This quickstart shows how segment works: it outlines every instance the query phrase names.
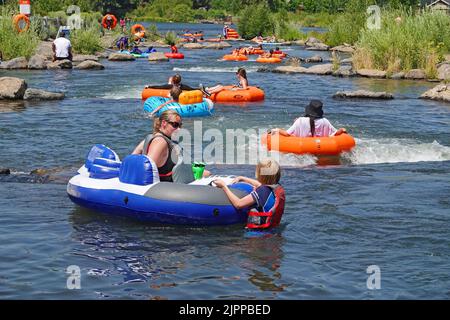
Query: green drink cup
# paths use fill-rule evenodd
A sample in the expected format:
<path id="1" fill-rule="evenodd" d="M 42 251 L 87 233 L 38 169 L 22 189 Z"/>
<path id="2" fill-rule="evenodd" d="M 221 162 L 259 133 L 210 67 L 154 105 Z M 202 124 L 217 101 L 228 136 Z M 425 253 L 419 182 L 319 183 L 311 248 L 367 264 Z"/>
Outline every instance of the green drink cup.
<path id="1" fill-rule="evenodd" d="M 198 180 L 202 178 L 203 177 L 203 173 L 205 169 L 205 166 L 206 164 L 202 162 L 193 162 L 192 165 L 192 169 L 194 176 L 195 179 Z"/>

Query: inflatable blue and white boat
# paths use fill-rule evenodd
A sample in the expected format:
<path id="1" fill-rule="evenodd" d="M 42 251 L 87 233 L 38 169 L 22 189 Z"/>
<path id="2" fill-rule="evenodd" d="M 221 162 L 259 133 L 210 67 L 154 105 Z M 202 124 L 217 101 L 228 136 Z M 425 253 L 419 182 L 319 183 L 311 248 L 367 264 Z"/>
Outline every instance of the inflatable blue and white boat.
<path id="1" fill-rule="evenodd" d="M 133 53 L 128 50 L 117 51 L 117 53 L 119 53 L 131 55 L 135 57 L 136 58 L 148 58 L 150 53 L 156 52 L 155 48 L 154 50 L 153 48 L 150 52 L 134 53 Z"/>
<path id="2" fill-rule="evenodd" d="M 187 104 L 182 104 L 175 102 L 166 103 L 171 100 L 170 98 L 160 97 L 154 96 L 147 99 L 144 104 L 144 111 L 151 113 L 154 110 L 161 105 L 167 103 L 164 107 L 159 110 L 156 114 L 158 116 L 163 112 L 167 110 L 174 110 L 178 112 L 182 117 L 194 117 L 209 116 L 214 113 L 214 103 L 209 99 L 204 98 L 201 103 Z"/>
<path id="3" fill-rule="evenodd" d="M 71 178 L 67 186 L 67 193 L 71 200 L 78 205 L 104 213 L 112 215 L 129 217 L 143 221 L 160 223 L 205 226 L 239 224 L 246 224 L 249 208 L 238 210 L 233 207 L 222 190 L 211 185 L 212 180 L 220 178 L 230 184 L 234 176 L 214 176 L 197 180 L 189 184 L 165 182 L 160 182 L 157 167 L 149 157 L 141 155 L 129 155 L 121 162 L 117 154 L 104 145 L 96 145 L 90 150 L 84 165 L 78 170 L 78 174 Z M 252 191 L 252 186 L 244 183 L 238 183 L 229 187 L 239 197 L 244 197 Z"/>

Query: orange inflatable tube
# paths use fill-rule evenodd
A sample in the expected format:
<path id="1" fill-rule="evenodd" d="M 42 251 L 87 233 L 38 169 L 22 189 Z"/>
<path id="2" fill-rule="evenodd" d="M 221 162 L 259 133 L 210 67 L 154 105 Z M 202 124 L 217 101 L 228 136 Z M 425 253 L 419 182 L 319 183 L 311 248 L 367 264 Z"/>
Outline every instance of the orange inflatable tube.
<path id="1" fill-rule="evenodd" d="M 275 57 L 268 58 L 260 57 L 256 59 L 256 62 L 263 63 L 280 63 L 282 59 Z"/>
<path id="2" fill-rule="evenodd" d="M 186 33 L 184 34 L 183 35 L 183 36 L 188 37 L 203 37 L 203 33 L 199 33 L 195 34 L 196 33 L 192 34 L 190 33 Z"/>
<path id="3" fill-rule="evenodd" d="M 30 26 L 30 21 L 28 17 L 24 14 L 17 14 L 19 15 L 15 15 L 13 19 L 13 23 L 16 29 L 19 33 L 24 32 L 28 30 Z"/>
<path id="4" fill-rule="evenodd" d="M 107 21 L 108 16 L 111 16 L 112 18 L 111 29 L 114 29 L 116 27 L 117 23 L 117 19 L 114 15 L 110 14 L 105 15 L 102 19 L 102 25 L 105 29 L 108 28 Z"/>
<path id="5" fill-rule="evenodd" d="M 266 52 L 262 49 L 252 49 L 254 50 L 250 50 L 250 54 L 253 55 L 260 55 L 265 53 Z"/>
<path id="6" fill-rule="evenodd" d="M 145 35 L 146 30 L 144 26 L 140 24 L 136 24 L 131 27 L 131 32 L 133 35 L 137 33 L 142 33 L 142 31 Z"/>
<path id="7" fill-rule="evenodd" d="M 152 96 L 165 97 L 169 97 L 170 90 L 168 89 L 159 89 L 149 88 L 145 88 L 142 92 L 141 94 L 142 100 L 145 100 Z"/>
<path id="8" fill-rule="evenodd" d="M 250 86 L 246 89 L 237 88 L 232 86 L 224 86 L 224 89 L 221 91 L 213 94 L 208 98 L 215 102 L 251 102 L 260 101 L 264 100 L 265 95 L 263 90 L 257 87 Z"/>
<path id="9" fill-rule="evenodd" d="M 354 138 L 348 134 L 344 133 L 338 136 L 324 137 L 309 137 L 303 138 L 290 136 L 290 137 L 279 135 L 272 135 L 268 134 L 262 137 L 262 144 L 267 145 L 268 151 L 278 151 L 288 153 L 322 155 L 338 155 L 342 152 L 350 151 L 356 144 Z"/>
<path id="10" fill-rule="evenodd" d="M 224 60 L 231 61 L 244 61 L 248 60 L 247 56 L 245 55 L 234 55 L 230 54 L 228 55 L 224 55 L 222 59 Z"/>
<path id="11" fill-rule="evenodd" d="M 280 58 L 281 59 L 286 57 L 288 55 L 285 53 L 274 53 L 273 52 L 272 57 Z"/>

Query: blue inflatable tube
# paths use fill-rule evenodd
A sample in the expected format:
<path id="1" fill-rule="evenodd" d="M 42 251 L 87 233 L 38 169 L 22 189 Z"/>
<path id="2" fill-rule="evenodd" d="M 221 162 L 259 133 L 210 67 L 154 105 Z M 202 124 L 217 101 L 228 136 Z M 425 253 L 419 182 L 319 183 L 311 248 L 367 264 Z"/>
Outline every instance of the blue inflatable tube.
<path id="1" fill-rule="evenodd" d="M 238 210 L 232 206 L 222 189 L 210 185 L 212 181 L 219 178 L 227 183 L 234 194 L 241 198 L 247 195 L 253 190 L 252 186 L 244 183 L 230 184 L 234 176 L 214 176 L 197 180 L 189 184 L 160 182 L 156 166 L 149 157 L 141 155 L 133 155 L 127 156 L 122 163 L 116 154 L 108 148 L 102 145 L 96 145 L 91 150 L 84 165 L 78 170 L 78 174 L 71 178 L 67 186 L 67 192 L 70 199 L 78 205 L 110 215 L 129 217 L 140 221 L 183 225 L 206 226 L 238 224 L 246 224 L 249 208 Z"/>
<path id="2" fill-rule="evenodd" d="M 174 110 L 178 112 L 182 117 L 194 117 L 209 116 L 214 113 L 214 105 L 212 101 L 208 99 L 202 99 L 204 100 L 200 103 L 183 105 L 177 102 L 173 102 L 169 103 L 159 110 L 156 114 L 158 116 L 163 112 L 167 110 Z M 171 98 L 158 97 L 154 96 L 147 99 L 144 104 L 144 111 L 151 113 L 154 110 L 161 105 L 168 102 Z"/>

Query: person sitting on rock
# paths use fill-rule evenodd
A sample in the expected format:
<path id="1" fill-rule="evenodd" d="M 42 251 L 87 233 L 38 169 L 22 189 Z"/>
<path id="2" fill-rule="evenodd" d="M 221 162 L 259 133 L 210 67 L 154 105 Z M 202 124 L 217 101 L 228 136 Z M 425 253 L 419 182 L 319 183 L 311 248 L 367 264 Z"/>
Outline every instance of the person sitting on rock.
<path id="1" fill-rule="evenodd" d="M 72 61 L 72 49 L 70 40 L 67 39 L 68 34 L 64 31 L 61 31 L 59 37 L 55 39 L 52 45 L 53 57 L 53 62 L 59 60 L 68 60 Z"/>
<path id="2" fill-rule="evenodd" d="M 128 37 L 124 36 L 122 36 L 117 42 L 116 44 L 119 50 L 122 51 L 127 49 L 128 47 Z"/>

